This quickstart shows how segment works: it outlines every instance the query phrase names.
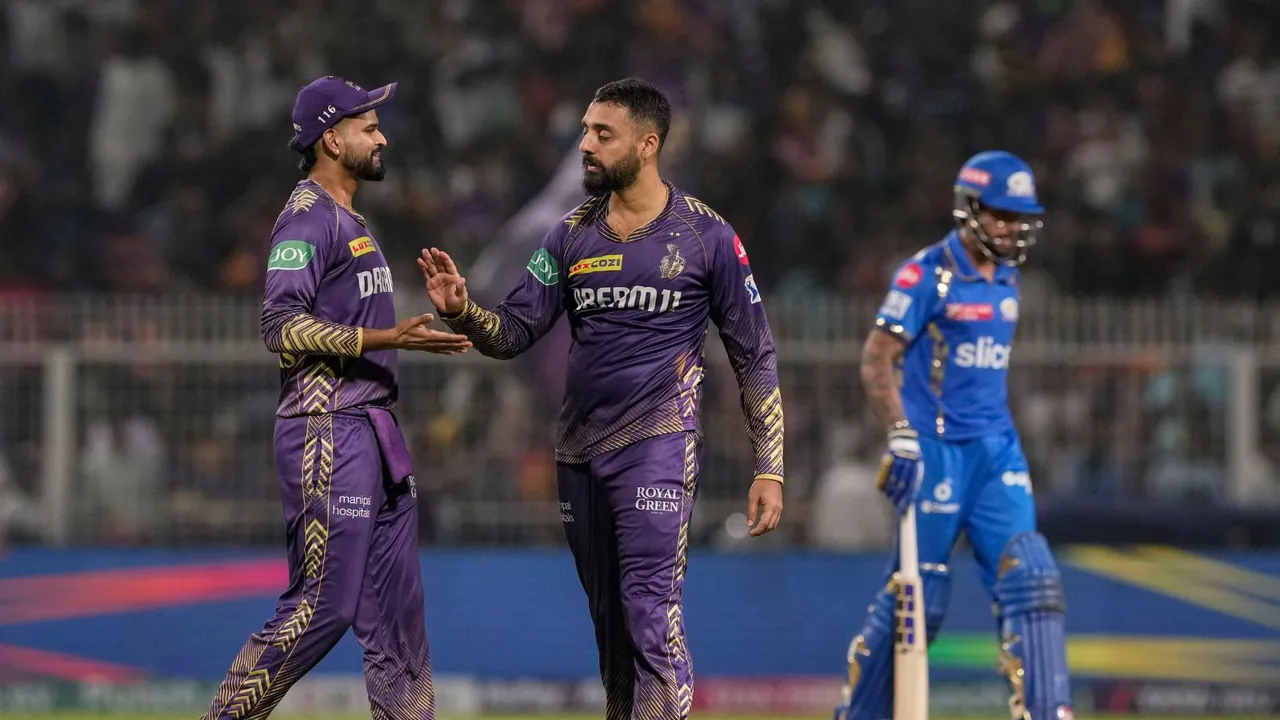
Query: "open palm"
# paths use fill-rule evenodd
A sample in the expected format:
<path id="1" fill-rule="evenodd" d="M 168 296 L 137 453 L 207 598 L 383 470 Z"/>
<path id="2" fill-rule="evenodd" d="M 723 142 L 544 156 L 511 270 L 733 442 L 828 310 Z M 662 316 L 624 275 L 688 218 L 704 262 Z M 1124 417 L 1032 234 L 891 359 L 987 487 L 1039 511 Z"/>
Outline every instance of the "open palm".
<path id="1" fill-rule="evenodd" d="M 448 254 L 436 248 L 422 250 L 421 256 L 417 262 L 424 275 L 429 298 L 440 313 L 448 315 L 456 315 L 465 310 L 468 300 L 465 278 L 461 276 L 455 264 Z"/>

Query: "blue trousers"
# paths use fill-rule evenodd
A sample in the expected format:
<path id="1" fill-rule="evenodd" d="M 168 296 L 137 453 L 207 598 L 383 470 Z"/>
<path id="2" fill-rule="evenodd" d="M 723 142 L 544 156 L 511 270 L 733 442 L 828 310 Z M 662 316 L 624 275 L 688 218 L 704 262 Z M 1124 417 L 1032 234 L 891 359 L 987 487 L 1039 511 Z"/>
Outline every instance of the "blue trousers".
<path id="1" fill-rule="evenodd" d="M 919 562 L 923 564 L 946 564 L 960 533 L 966 534 L 980 569 L 981 582 L 989 593 L 993 591 L 999 560 L 1009 540 L 1015 535 L 1036 530 L 1036 518 L 1027 462 L 1017 433 L 1011 430 L 1003 434 L 953 442 L 921 437 L 920 442 L 925 471 L 916 506 Z M 896 553 L 892 564 L 896 567 Z"/>

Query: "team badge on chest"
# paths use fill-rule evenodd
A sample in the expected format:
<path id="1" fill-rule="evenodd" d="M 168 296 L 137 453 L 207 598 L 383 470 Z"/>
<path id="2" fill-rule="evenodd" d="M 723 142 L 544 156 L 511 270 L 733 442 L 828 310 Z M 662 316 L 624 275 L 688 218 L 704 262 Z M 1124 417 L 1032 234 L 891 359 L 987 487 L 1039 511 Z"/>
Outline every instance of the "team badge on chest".
<path id="1" fill-rule="evenodd" d="M 684 269 L 686 265 L 686 261 L 681 255 L 677 247 L 674 243 L 667 243 L 668 254 L 661 259 L 659 268 L 662 279 L 671 280 L 677 277 Z"/>
<path id="2" fill-rule="evenodd" d="M 1012 322 L 1017 321 L 1019 314 L 1019 309 L 1017 299 L 1009 297 L 1001 301 L 999 306 L 1002 317 L 1005 321 Z"/>

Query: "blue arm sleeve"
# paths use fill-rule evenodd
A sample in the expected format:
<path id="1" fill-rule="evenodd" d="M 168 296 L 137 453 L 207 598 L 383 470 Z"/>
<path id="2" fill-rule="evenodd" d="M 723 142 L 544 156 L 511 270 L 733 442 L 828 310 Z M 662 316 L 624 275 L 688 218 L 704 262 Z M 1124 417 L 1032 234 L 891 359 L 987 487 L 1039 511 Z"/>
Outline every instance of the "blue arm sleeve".
<path id="1" fill-rule="evenodd" d="M 935 314 L 939 300 L 934 268 L 913 259 L 901 264 L 894 276 L 890 289 L 876 315 L 875 324 L 877 328 L 898 338 L 905 344 L 910 344 Z"/>

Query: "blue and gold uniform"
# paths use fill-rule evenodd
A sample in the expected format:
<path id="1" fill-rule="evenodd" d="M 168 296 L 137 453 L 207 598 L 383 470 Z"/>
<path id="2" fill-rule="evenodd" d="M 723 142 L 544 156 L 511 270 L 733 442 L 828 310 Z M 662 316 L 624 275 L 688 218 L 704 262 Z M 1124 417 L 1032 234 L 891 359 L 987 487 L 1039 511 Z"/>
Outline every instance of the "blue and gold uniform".
<path id="1" fill-rule="evenodd" d="M 1038 533 L 1028 464 L 1008 405 L 1007 379 L 1021 303 L 1018 268 L 1034 235 L 1015 236 L 1008 249 L 998 250 L 977 219 L 984 209 L 1004 217 L 1041 215 L 1030 167 L 1009 153 L 989 152 L 976 155 L 962 169 L 956 182 L 956 230 L 900 265 L 875 319 L 875 331 L 889 334 L 903 344 L 900 394 L 906 422 L 892 433 L 885 473 L 899 471 L 919 480 L 907 492 L 903 507 L 914 502 L 929 641 L 942 626 L 951 583 L 947 562 L 960 534 L 965 533 L 978 562 L 982 583 L 996 603 L 1000 636 L 1000 667 L 1011 683 L 1010 709 L 1015 720 L 1057 720 L 1071 715 L 1064 633 L 1065 601 L 1056 564 L 1044 537 Z M 842 720 L 879 720 L 892 716 L 892 634 L 895 552 L 886 589 L 879 593 L 848 655 L 849 685 L 836 717 Z M 992 259 L 996 268 L 988 279 L 975 263 L 975 257 Z M 894 450 L 895 432 L 909 434 L 910 451 Z"/>

